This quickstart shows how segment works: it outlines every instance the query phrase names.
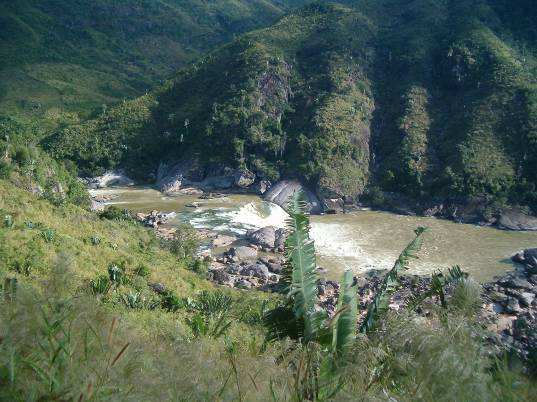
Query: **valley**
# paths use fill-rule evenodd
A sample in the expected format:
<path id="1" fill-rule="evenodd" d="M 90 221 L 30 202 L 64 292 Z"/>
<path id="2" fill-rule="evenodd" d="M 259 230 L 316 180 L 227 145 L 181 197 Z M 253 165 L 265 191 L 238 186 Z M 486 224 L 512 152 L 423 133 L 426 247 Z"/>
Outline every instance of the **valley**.
<path id="1" fill-rule="evenodd" d="M 15 0 L 0 0 L 0 401 L 118 401 L 263 401 L 534 402 L 537 388 L 537 13 L 536 0 Z"/>

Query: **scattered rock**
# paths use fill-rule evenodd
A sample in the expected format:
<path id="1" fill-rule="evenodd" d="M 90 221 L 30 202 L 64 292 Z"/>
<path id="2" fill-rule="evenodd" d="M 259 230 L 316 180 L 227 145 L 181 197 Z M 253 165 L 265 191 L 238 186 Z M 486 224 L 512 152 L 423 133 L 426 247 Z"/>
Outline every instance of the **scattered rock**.
<path id="1" fill-rule="evenodd" d="M 523 263 L 525 262 L 524 251 L 519 251 L 511 257 L 511 260 L 516 263 Z"/>
<path id="2" fill-rule="evenodd" d="M 149 213 L 150 214 L 138 213 L 136 215 L 136 219 L 141 222 L 146 226 L 151 227 L 157 229 L 159 225 L 166 223 L 170 219 L 176 216 L 176 212 L 166 213 L 161 212 L 154 210 Z"/>
<path id="3" fill-rule="evenodd" d="M 523 289 L 532 289 L 533 285 L 531 284 L 526 280 L 519 277 L 515 277 L 512 276 L 499 280 L 498 283 L 507 288 L 511 288 L 516 289 L 520 288 Z"/>
<path id="4" fill-rule="evenodd" d="M 233 247 L 225 254 L 234 261 L 250 260 L 258 258 L 257 257 L 257 250 L 251 247 L 241 246 L 237 247 Z"/>
<path id="5" fill-rule="evenodd" d="M 239 275 L 241 271 L 243 268 L 241 265 L 237 264 L 227 264 L 225 270 L 226 268 L 226 272 L 233 275 Z"/>
<path id="6" fill-rule="evenodd" d="M 164 284 L 160 283 L 153 283 L 149 284 L 149 286 L 154 292 L 160 295 L 165 293 L 166 292 L 166 288 Z"/>
<path id="7" fill-rule="evenodd" d="M 237 239 L 236 237 L 227 235 L 219 234 L 213 239 L 212 244 L 214 248 L 226 247 L 234 243 Z"/>
<path id="8" fill-rule="evenodd" d="M 251 282 L 245 279 L 240 279 L 236 281 L 234 285 L 236 288 L 245 289 L 251 289 L 253 285 L 252 284 Z"/>
<path id="9" fill-rule="evenodd" d="M 269 278 L 270 274 L 268 269 L 267 266 L 261 263 L 256 263 L 247 266 L 241 270 L 240 274 L 246 276 L 251 276 L 262 279 L 262 280 L 267 281 Z"/>
<path id="10" fill-rule="evenodd" d="M 536 297 L 537 296 L 533 293 L 527 292 L 522 292 L 518 297 L 518 299 L 521 305 L 526 307 L 530 307 L 533 301 Z"/>
<path id="11" fill-rule="evenodd" d="M 198 198 L 203 199 L 214 199 L 223 198 L 227 197 L 227 194 L 222 193 L 218 193 L 208 192 L 209 193 L 205 193 Z"/>
<path id="12" fill-rule="evenodd" d="M 231 287 L 235 284 L 230 274 L 223 270 L 211 270 L 210 273 L 211 279 L 215 282 L 222 285 L 226 285 Z"/>
<path id="13" fill-rule="evenodd" d="M 525 249 L 523 253 L 524 261 L 524 262 L 532 267 L 537 267 L 537 248 L 533 248 L 529 249 Z"/>
<path id="14" fill-rule="evenodd" d="M 253 244 L 265 248 L 273 250 L 275 246 L 276 236 L 276 228 L 271 226 L 267 226 L 258 230 L 250 231 L 247 232 L 247 239 Z"/>
<path id="15" fill-rule="evenodd" d="M 281 229 L 277 229 L 275 233 L 275 237 L 274 250 L 279 252 L 283 252 L 285 248 L 285 243 L 289 234 L 287 230 L 283 228 L 279 228 Z"/>

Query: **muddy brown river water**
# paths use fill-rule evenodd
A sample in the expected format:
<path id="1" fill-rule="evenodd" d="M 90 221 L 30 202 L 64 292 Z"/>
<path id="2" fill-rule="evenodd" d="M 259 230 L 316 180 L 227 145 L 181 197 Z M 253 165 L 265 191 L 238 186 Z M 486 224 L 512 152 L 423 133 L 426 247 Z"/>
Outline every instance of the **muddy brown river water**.
<path id="1" fill-rule="evenodd" d="M 313 216 L 311 232 L 316 248 L 319 266 L 326 268 L 328 277 L 339 277 L 343 269 L 351 269 L 358 274 L 373 269 L 389 269 L 398 254 L 413 237 L 413 230 L 420 225 L 430 228 L 425 235 L 420 258 L 412 262 L 409 273 L 428 274 L 436 270 L 444 270 L 456 264 L 479 281 L 488 281 L 496 275 L 515 268 L 509 257 L 522 248 L 537 247 L 537 232 L 509 232 L 487 227 L 456 223 L 432 218 L 405 216 L 384 212 L 363 210 L 346 214 Z M 116 197 L 110 202 L 137 212 L 146 212 L 154 209 L 165 212 L 177 212 L 177 217 L 170 221 L 171 226 L 187 221 L 197 228 L 204 228 L 223 233 L 243 234 L 249 229 L 269 226 L 284 227 L 286 214 L 280 207 L 263 201 L 258 197 L 250 195 L 230 195 L 224 198 L 201 201 L 197 196 L 169 196 L 149 188 L 115 188 L 94 191 L 98 194 L 108 194 Z"/>

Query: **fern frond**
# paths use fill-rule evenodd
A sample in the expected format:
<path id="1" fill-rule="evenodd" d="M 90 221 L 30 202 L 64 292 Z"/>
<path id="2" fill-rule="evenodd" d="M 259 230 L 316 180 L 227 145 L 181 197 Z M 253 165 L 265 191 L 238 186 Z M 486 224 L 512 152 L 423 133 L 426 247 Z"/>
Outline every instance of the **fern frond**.
<path id="1" fill-rule="evenodd" d="M 418 227 L 415 231 L 415 237 L 407 246 L 399 256 L 393 267 L 385 276 L 371 303 L 369 304 L 366 316 L 360 328 L 361 333 L 366 333 L 376 327 L 380 318 L 388 311 L 390 298 L 399 284 L 399 276 L 400 272 L 408 269 L 408 264 L 411 258 L 417 258 L 417 253 L 421 249 L 422 243 L 422 235 L 427 229 L 423 227 Z"/>

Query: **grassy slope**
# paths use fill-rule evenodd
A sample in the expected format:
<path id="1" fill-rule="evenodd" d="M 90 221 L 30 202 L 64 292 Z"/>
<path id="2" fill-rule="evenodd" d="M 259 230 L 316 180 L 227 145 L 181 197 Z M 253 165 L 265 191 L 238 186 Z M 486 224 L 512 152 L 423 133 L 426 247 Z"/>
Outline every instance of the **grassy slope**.
<path id="1" fill-rule="evenodd" d="M 90 1 L 80 0 L 65 2 L 54 0 L 39 1 L 23 0 L 15 2 L 3 2 L 0 17 L 0 104 L 3 113 L 54 118 L 54 114 L 76 112 L 85 117 L 96 108 L 141 94 L 168 76 L 171 72 L 195 59 L 200 54 L 232 38 L 236 35 L 260 26 L 268 25 L 290 7 L 300 5 L 302 1 L 281 1 L 259 0 L 251 1 L 223 0 L 208 2 L 197 0 L 130 1 L 116 2 L 106 0 Z"/>
<path id="2" fill-rule="evenodd" d="M 139 292 L 143 297 L 155 299 L 156 294 L 148 288 L 148 283 L 162 283 L 181 298 L 193 297 L 202 290 L 214 290 L 214 285 L 186 268 L 187 264 L 160 246 L 152 231 L 133 222 L 101 220 L 98 216 L 73 205 L 55 206 L 0 179 L 0 212 L 3 220 L 6 214 L 14 216 L 14 227 L 0 227 L 0 283 L 7 277 L 17 279 L 19 291 L 17 304 L 2 306 L 1 355 L 7 357 L 12 349 L 16 355 L 16 388 L 8 386 L 7 361 L 0 357 L 0 399 L 18 400 L 24 396 L 50 395 L 45 381 L 40 381 L 22 359 L 38 359 L 39 351 L 35 343 L 37 339 L 48 345 L 42 320 L 65 314 L 64 330 L 70 325 L 72 333 L 72 355 L 63 363 L 58 363 L 58 379 L 61 390 L 69 389 L 68 399 L 78 399 L 80 393 L 88 394 L 88 383 L 92 382 L 97 400 L 112 398 L 109 389 L 116 400 L 125 400 L 131 392 L 133 400 L 174 399 L 188 395 L 194 400 L 203 400 L 222 389 L 223 395 L 235 392 L 232 386 L 222 388 L 228 371 L 228 363 L 219 353 L 224 353 L 223 344 L 209 339 L 194 341 L 185 320 L 191 313 L 184 309 L 172 313 L 160 308 L 128 309 L 122 300 L 126 295 Z M 262 338 L 259 328 L 245 324 L 268 295 L 255 292 L 233 292 L 235 304 L 229 314 L 235 321 L 229 335 L 246 350 L 250 344 L 251 353 L 237 358 L 252 369 L 250 360 L 263 361 L 255 357 Z M 101 302 L 89 293 L 89 281 L 101 275 L 107 276 L 107 267 L 112 263 L 123 265 L 131 282 L 110 292 Z M 113 369 L 108 366 L 111 352 L 114 357 L 126 342 L 130 343 L 128 357 Z M 107 341 L 113 316 L 120 319 L 112 341 Z M 139 265 L 148 267 L 151 274 L 145 278 L 133 273 Z M 41 233 L 49 228 L 55 231 L 54 241 L 48 242 Z M 92 245 L 91 236 L 100 237 L 100 244 Z M 245 392 L 256 392 L 252 385 L 245 385 Z M 92 349 L 91 356 L 83 354 L 86 347 Z M 66 364 L 68 374 L 61 372 L 61 364 Z M 261 377 L 258 384 L 269 385 Z M 211 375 L 198 375 L 210 369 Z M 35 228 L 29 228 L 26 222 L 32 222 Z M 267 367 L 267 374 L 275 367 Z M 76 295 L 74 300 L 65 295 Z"/>
<path id="3" fill-rule="evenodd" d="M 226 338 L 213 339 L 209 336 L 195 336 L 186 323 L 196 315 L 185 306 L 172 313 L 158 307 L 127 308 L 123 300 L 128 293 L 139 292 L 150 298 L 153 293 L 147 289 L 147 282 L 161 282 L 182 298 L 194 298 L 201 289 L 214 290 L 213 285 L 185 268 L 185 264 L 157 244 L 151 231 L 134 223 L 101 220 L 94 214 L 73 206 L 56 207 L 0 179 L 0 213 L 15 216 L 13 228 L 0 227 L 0 282 L 9 277 L 18 279 L 18 290 L 14 295 L 2 286 L 0 302 L 0 400 L 104 400 L 108 401 L 145 400 L 291 400 L 300 395 L 303 382 L 308 380 L 307 371 L 294 370 L 315 358 L 315 352 L 302 349 L 286 341 L 263 347 L 263 332 L 260 322 L 261 301 L 271 297 L 257 292 L 225 291 L 232 296 L 233 302 L 227 314 L 232 323 Z M 517 373 L 490 359 L 489 351 L 476 334 L 481 331 L 463 311 L 442 311 L 437 318 L 433 310 L 428 326 L 422 320 L 403 314 L 389 318 L 380 332 L 367 338 L 358 338 L 353 346 L 352 358 L 341 374 L 342 385 L 337 400 L 356 400 L 356 394 L 371 401 L 391 397 L 399 400 L 478 400 L 532 400 L 532 383 Z M 100 300 L 88 293 L 88 280 L 106 272 L 107 265 L 123 259 L 130 282 L 119 287 Z M 139 263 L 150 268 L 150 277 L 140 277 L 133 272 Z M 52 242 L 47 242 L 40 232 L 46 228 L 53 228 L 57 234 Z M 102 243 L 93 246 L 90 236 L 99 236 Z M 41 226 L 30 228 L 24 223 L 30 221 Z"/>

